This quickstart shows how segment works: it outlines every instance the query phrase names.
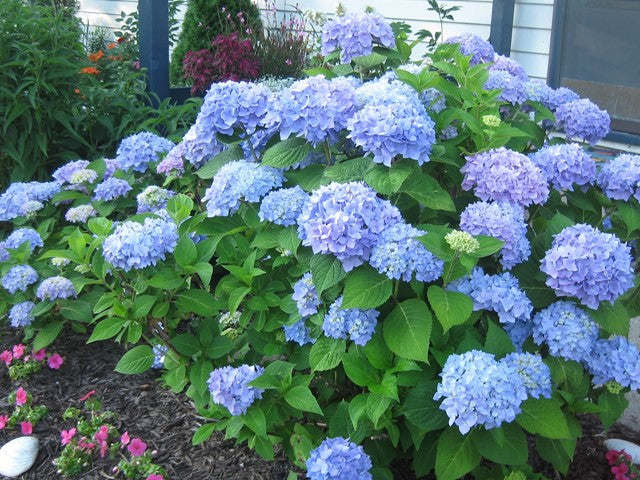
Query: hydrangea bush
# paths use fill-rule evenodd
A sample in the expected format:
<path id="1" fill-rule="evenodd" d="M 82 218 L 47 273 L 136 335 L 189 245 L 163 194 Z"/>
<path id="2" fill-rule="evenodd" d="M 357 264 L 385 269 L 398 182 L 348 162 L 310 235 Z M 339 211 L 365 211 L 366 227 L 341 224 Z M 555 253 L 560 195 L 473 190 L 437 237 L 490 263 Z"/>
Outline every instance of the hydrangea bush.
<path id="1" fill-rule="evenodd" d="M 470 474 L 483 479 L 499 479 L 526 470 L 530 444 L 560 472 L 566 472 L 581 431 L 576 415 L 594 412 L 609 427 L 626 407 L 625 392 L 640 387 L 640 352 L 626 340 L 630 316 L 640 315 L 635 261 L 640 212 L 637 197 L 640 159 L 627 155 L 598 167 L 581 144 L 569 143 L 548 134 L 563 127 L 570 140 L 598 141 L 607 131 L 602 111 L 566 91 L 529 81 L 518 63 L 495 55 L 489 43 L 470 35 L 454 37 L 434 50 L 424 63 L 411 63 L 406 27 L 400 29 L 393 45 L 379 17 L 349 16 L 327 26 L 325 68 L 309 71 L 310 77 L 273 91 L 261 84 L 224 82 L 209 89 L 197 121 L 178 145 L 143 132 L 123 140 L 116 159 L 69 163 L 54 174 L 55 184 L 11 186 L 3 195 L 3 218 L 14 230 L 0 244 L 1 276 L 0 311 L 33 342 L 34 351 L 46 347 L 67 328 L 90 333 L 89 343 L 113 339 L 130 347 L 115 369 L 125 375 L 158 368 L 168 389 L 188 394 L 201 416 L 210 419 L 193 435 L 195 445 L 220 430 L 272 460 L 276 445 L 311 479 L 389 479 L 392 461 L 409 462 L 418 476 L 434 471 L 438 480 L 451 480 Z M 26 215 L 19 207 L 27 198 L 43 204 Z M 503 94 L 506 88 L 517 92 L 517 102 Z"/>

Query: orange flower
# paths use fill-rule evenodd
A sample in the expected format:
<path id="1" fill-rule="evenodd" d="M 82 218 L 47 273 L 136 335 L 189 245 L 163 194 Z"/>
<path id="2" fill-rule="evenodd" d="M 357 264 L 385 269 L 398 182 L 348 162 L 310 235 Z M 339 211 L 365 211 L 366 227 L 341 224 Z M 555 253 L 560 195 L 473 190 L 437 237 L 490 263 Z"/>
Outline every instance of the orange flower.
<path id="1" fill-rule="evenodd" d="M 120 55 L 110 55 L 109 57 L 108 55 L 108 60 L 115 61 L 122 61 L 123 59 L 124 58 Z"/>
<path id="2" fill-rule="evenodd" d="M 98 52 L 91 54 L 88 55 L 88 57 L 89 61 L 93 62 L 97 62 L 98 61 L 104 56 L 104 52 L 101 50 L 98 51 Z"/>
<path id="3" fill-rule="evenodd" d="M 77 94 L 81 94 L 81 90 L 79 88 L 75 88 L 77 89 L 74 89 L 74 93 Z"/>
<path id="4" fill-rule="evenodd" d="M 112 42 L 107 45 L 107 49 L 113 49 L 117 47 L 117 44 L 113 42 Z"/>
<path id="5" fill-rule="evenodd" d="M 93 67 L 86 67 L 82 69 L 81 68 L 81 73 L 83 73 L 93 75 L 97 75 L 99 74 L 99 70 L 97 68 Z"/>

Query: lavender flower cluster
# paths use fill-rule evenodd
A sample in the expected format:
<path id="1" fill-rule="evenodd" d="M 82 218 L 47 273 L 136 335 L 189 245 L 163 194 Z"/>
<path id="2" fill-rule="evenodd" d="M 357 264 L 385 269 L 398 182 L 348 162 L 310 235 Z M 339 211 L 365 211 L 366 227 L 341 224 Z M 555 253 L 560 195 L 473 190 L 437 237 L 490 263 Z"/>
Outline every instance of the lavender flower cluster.
<path id="1" fill-rule="evenodd" d="M 484 40 L 478 35 L 469 33 L 464 33 L 446 39 L 444 43 L 453 44 L 459 44 L 461 53 L 465 55 L 472 55 L 470 63 L 470 66 L 474 66 L 483 63 L 493 62 L 496 54 L 492 45 L 488 42 Z"/>
<path id="2" fill-rule="evenodd" d="M 61 167 L 60 167 L 53 172 L 52 176 L 57 183 L 61 185 L 71 183 L 71 179 L 74 173 L 81 170 L 85 169 L 89 166 L 90 162 L 86 160 L 77 160 L 69 162 Z"/>
<path id="3" fill-rule="evenodd" d="M 28 287 L 30 285 L 36 282 L 39 278 L 37 272 L 30 265 L 22 264 L 13 267 L 3 276 L 0 282 L 4 288 L 12 294 L 18 291 L 25 291 Z"/>
<path id="4" fill-rule="evenodd" d="M 498 98 L 513 105 L 519 105 L 525 102 L 528 98 L 526 87 L 524 82 L 516 76 L 511 74 L 509 71 L 500 69 L 489 69 L 489 77 L 483 88 L 487 90 L 501 90 Z"/>
<path id="5" fill-rule="evenodd" d="M 615 336 L 609 339 L 602 339 L 597 341 L 590 353 L 585 360 L 587 368 L 593 376 L 593 383 L 599 386 L 611 381 L 615 381 L 623 387 L 627 387 L 633 390 L 640 389 L 640 353 L 636 345 L 629 342 L 626 338 L 619 336 Z"/>
<path id="6" fill-rule="evenodd" d="M 319 297 L 310 272 L 307 272 L 293 286 L 293 293 L 292 298 L 295 302 L 300 316 L 304 318 L 311 316 L 318 312 L 318 308 L 321 302 Z"/>
<path id="7" fill-rule="evenodd" d="M 540 168 L 547 181 L 558 191 L 567 190 L 572 191 L 574 184 L 580 187 L 586 187 L 595 181 L 596 173 L 596 164 L 594 160 L 579 144 L 572 143 L 549 146 L 545 146 L 528 157 Z"/>
<path id="8" fill-rule="evenodd" d="M 326 438 L 320 445 L 310 452 L 310 455 L 306 462 L 307 472 L 307 477 L 311 480 L 370 480 L 373 478 L 370 472 L 372 465 L 370 458 L 365 452 L 362 446 L 360 446 L 342 437 Z"/>
<path id="9" fill-rule="evenodd" d="M 12 232 L 4 241 L 0 241 L 0 262 L 8 260 L 10 256 L 7 249 L 18 249 L 23 243 L 29 242 L 29 249 L 32 253 L 36 247 L 42 247 L 44 244 L 42 239 L 36 230 L 29 228 L 21 228 Z"/>
<path id="10" fill-rule="evenodd" d="M 165 153 L 169 151 L 174 147 L 174 143 L 167 139 L 154 134 L 150 132 L 143 131 L 129 136 L 122 140 L 117 150 L 116 159 L 121 169 L 127 171 L 132 170 L 138 172 L 145 172 L 151 163 L 158 161 L 160 153 Z"/>
<path id="11" fill-rule="evenodd" d="M 25 216 L 34 211 L 34 207 L 38 207 L 32 202 L 36 202 L 40 205 L 36 210 L 42 209 L 43 203 L 49 200 L 60 191 L 60 184 L 56 182 L 49 182 L 45 183 L 35 182 L 31 182 L 25 183 L 21 182 L 17 182 L 11 184 L 7 189 L 0 197 L 0 221 L 8 221 L 21 216 Z"/>
<path id="12" fill-rule="evenodd" d="M 556 121 L 558 126 L 564 130 L 568 138 L 575 139 L 582 139 L 594 145 L 608 134 L 610 129 L 610 118 L 607 112 L 598 108 L 594 103 L 587 99 L 582 99 L 562 104 L 557 108 L 556 115 Z"/>
<path id="13" fill-rule="evenodd" d="M 13 328 L 25 327 L 30 325 L 35 318 L 32 311 L 35 306 L 33 302 L 29 301 L 25 301 L 16 304 L 10 309 L 9 314 L 10 323 Z"/>
<path id="14" fill-rule="evenodd" d="M 260 366 L 254 365 L 250 366 L 245 364 L 238 367 L 227 366 L 215 369 L 211 373 L 208 382 L 208 386 L 214 403 L 226 407 L 233 416 L 245 414 L 247 410 L 253 403 L 257 399 L 261 399 L 264 389 L 250 386 L 248 384 L 263 373 L 264 369 Z"/>
<path id="15" fill-rule="evenodd" d="M 298 217 L 309 199 L 309 195 L 298 186 L 294 187 L 276 190 L 269 193 L 262 200 L 258 214 L 262 221 L 269 221 L 278 225 L 287 226 L 295 225 Z"/>
<path id="16" fill-rule="evenodd" d="M 341 295 L 330 307 L 324 318 L 322 328 L 325 335 L 332 338 L 341 339 L 346 339 L 348 338 L 358 345 L 364 346 L 372 337 L 376 327 L 379 314 L 378 310 L 372 309 L 365 310 L 355 309 L 341 309 L 343 298 Z"/>
<path id="17" fill-rule="evenodd" d="M 55 277 L 50 277 L 42 281 L 36 292 L 36 296 L 41 300 L 48 300 L 53 301 L 57 299 L 65 299 L 76 296 L 77 292 L 72 282 L 67 278 L 60 276 L 53 276 Z"/>
<path id="18" fill-rule="evenodd" d="M 94 191 L 94 200 L 103 201 L 109 201 L 126 196 L 127 193 L 132 190 L 131 185 L 125 180 L 114 177 L 110 177 L 97 185 Z"/>
<path id="19" fill-rule="evenodd" d="M 611 161 L 605 162 L 597 176 L 597 183 L 602 189 L 605 195 L 610 199 L 627 201 L 632 195 L 640 202 L 640 155 L 621 154 Z"/>

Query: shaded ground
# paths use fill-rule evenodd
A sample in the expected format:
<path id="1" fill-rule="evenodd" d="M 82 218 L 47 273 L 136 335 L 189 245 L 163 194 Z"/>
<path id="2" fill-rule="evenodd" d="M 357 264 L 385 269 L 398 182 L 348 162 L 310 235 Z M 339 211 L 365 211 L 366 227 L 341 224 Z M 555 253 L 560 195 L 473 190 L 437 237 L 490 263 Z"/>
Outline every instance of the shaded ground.
<path id="1" fill-rule="evenodd" d="M 10 409 L 6 399 L 8 392 L 20 384 L 34 396 L 35 403 L 48 405 L 50 416 L 35 427 L 34 434 L 41 440 L 41 448 L 35 466 L 19 480 L 51 480 L 60 478 L 51 462 L 60 453 L 59 431 L 71 427 L 60 418 L 68 406 L 80 406 L 79 398 L 93 389 L 103 401 L 104 409 L 118 413 L 120 430 L 142 438 L 150 448 L 159 451 L 156 462 L 164 467 L 172 480 L 253 480 L 286 480 L 290 465 L 282 455 L 273 462 L 266 462 L 246 448 L 227 441 L 217 434 L 206 442 L 195 447 L 191 445 L 191 435 L 203 422 L 184 395 L 175 395 L 162 387 L 154 373 L 124 377 L 112 370 L 122 353 L 121 348 L 112 342 L 85 345 L 85 337 L 69 333 L 61 337 L 62 341 L 56 343 L 55 350 L 66 359 L 60 371 L 53 371 L 46 368 L 20 383 L 12 384 L 4 367 L 0 365 L 0 413 L 8 413 Z M 581 418 L 584 433 L 577 446 L 575 458 L 566 477 L 555 475 L 550 467 L 532 452 L 529 461 L 552 480 L 602 480 L 611 478 L 604 456 L 603 440 L 612 436 L 640 443 L 640 436 L 620 425 L 616 425 L 606 433 L 596 416 L 586 415 Z M 120 478 L 113 475 L 111 469 L 118 461 L 99 461 L 87 472 L 80 477 L 85 480 Z M 19 336 L 13 331 L 0 329 L 0 352 L 19 341 Z M 402 480 L 415 479 L 402 465 L 395 467 L 395 478 Z M 17 436 L 17 431 L 0 431 L 0 445 Z"/>

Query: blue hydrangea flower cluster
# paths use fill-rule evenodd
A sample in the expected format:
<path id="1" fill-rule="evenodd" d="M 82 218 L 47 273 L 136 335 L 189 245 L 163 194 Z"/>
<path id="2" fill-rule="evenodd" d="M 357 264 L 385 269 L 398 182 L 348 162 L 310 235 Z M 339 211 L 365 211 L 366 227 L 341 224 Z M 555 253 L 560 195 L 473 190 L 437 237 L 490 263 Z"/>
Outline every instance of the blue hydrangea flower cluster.
<path id="1" fill-rule="evenodd" d="M 555 112 L 561 106 L 568 103 L 580 100 L 580 97 L 577 93 L 570 89 L 565 87 L 560 87 L 557 89 L 551 89 L 550 95 L 547 97 L 548 108 Z"/>
<path id="2" fill-rule="evenodd" d="M 242 200 L 249 202 L 257 202 L 270 191 L 281 186 L 284 180 L 282 172 L 277 169 L 242 160 L 225 164 L 216 174 L 211 185 L 206 191 L 203 200 L 206 204 L 208 217 L 227 216 L 236 212 L 239 208 Z"/>
<path id="3" fill-rule="evenodd" d="M 322 34 L 322 54 L 326 55 L 340 48 L 340 60 L 342 64 L 350 63 L 353 57 L 365 56 L 372 53 L 374 44 L 379 44 L 390 48 L 395 45 L 395 38 L 391 27 L 382 16 L 374 13 L 351 13 L 340 16 L 325 23 Z"/>
<path id="4" fill-rule="evenodd" d="M 528 396 L 535 398 L 550 398 L 552 394 L 552 388 L 551 373 L 549 368 L 543 361 L 540 355 L 529 353 L 511 353 L 499 361 L 507 365 L 519 375 L 523 382 Z"/>
<path id="5" fill-rule="evenodd" d="M 528 100 L 536 102 L 543 104 L 547 108 L 551 109 L 551 105 L 549 100 L 553 94 L 553 89 L 547 85 L 545 81 L 536 79 L 525 82 L 525 89 L 527 93 Z"/>
<path id="6" fill-rule="evenodd" d="M 579 299 L 581 303 L 593 309 L 597 309 L 600 302 L 606 300 L 613 302 L 621 295 L 633 286 L 633 274 L 631 250 L 627 244 L 620 241 L 615 235 L 602 232 L 587 224 L 577 224 L 564 229 L 554 237 L 552 245 L 541 262 L 541 270 L 547 274 L 546 284 L 559 296 L 573 296 Z"/>
<path id="7" fill-rule="evenodd" d="M 25 301 L 17 304 L 12 307 L 9 312 L 9 317 L 11 325 L 14 328 L 25 327 L 31 325 L 35 317 L 32 312 L 35 305 L 32 301 Z"/>
<path id="8" fill-rule="evenodd" d="M 460 50 L 463 55 L 472 55 L 470 66 L 474 66 L 481 63 L 493 62 L 495 55 L 495 51 L 491 44 L 475 34 L 466 33 L 447 38 L 444 42 L 450 44 L 460 44 Z"/>
<path id="9" fill-rule="evenodd" d="M 306 462 L 307 472 L 307 478 L 311 480 L 371 480 L 373 477 L 369 471 L 372 467 L 371 460 L 362 447 L 348 440 L 341 437 L 327 438 L 316 448 L 310 452 L 310 455 Z"/>
<path id="10" fill-rule="evenodd" d="M 109 201 L 126 196 L 128 192 L 132 190 L 131 185 L 125 180 L 113 177 L 111 177 L 97 185 L 94 191 L 94 200 L 103 201 Z"/>
<path id="11" fill-rule="evenodd" d="M 145 172 L 150 164 L 159 160 L 159 155 L 169 151 L 173 148 L 175 144 L 169 140 L 149 132 L 144 131 L 129 136 L 121 141 L 116 153 L 116 159 L 119 163 L 121 169 L 127 171 L 132 170 L 138 172 Z"/>
<path id="12" fill-rule="evenodd" d="M 640 202 L 640 155 L 621 154 L 614 159 L 605 163 L 601 169 L 597 176 L 597 183 L 602 189 L 605 195 L 610 199 L 627 201 L 632 195 Z"/>
<path id="13" fill-rule="evenodd" d="M 172 148 L 156 167 L 156 172 L 167 176 L 173 174 L 179 177 L 184 171 L 184 159 L 185 144 L 184 142 L 180 142 Z"/>
<path id="14" fill-rule="evenodd" d="M 528 98 L 527 91 L 524 82 L 519 78 L 504 70 L 495 70 L 489 69 L 489 77 L 483 88 L 487 90 L 503 90 L 498 96 L 498 98 L 506 102 L 516 105 L 524 103 Z"/>
<path id="15" fill-rule="evenodd" d="M 164 363 L 165 357 L 168 351 L 168 347 L 163 344 L 157 344 L 153 346 L 152 350 L 154 354 L 154 360 L 151 368 L 159 369 L 164 367 Z"/>
<path id="16" fill-rule="evenodd" d="M 60 191 L 60 184 L 53 182 L 42 183 L 38 182 L 31 182 L 25 183 L 21 182 L 17 182 L 10 185 L 4 193 L 0 197 L 0 221 L 8 221 L 21 216 L 26 216 L 31 210 L 26 206 L 31 202 L 43 202 L 47 201 Z"/>
<path id="17" fill-rule="evenodd" d="M 525 70 L 520 63 L 509 57 L 497 54 L 493 58 L 493 64 L 489 68 L 490 71 L 504 71 L 517 78 L 522 82 L 528 82 L 529 78 Z"/>
<path id="18" fill-rule="evenodd" d="M 441 382 L 438 384 L 434 400 L 444 399 L 439 407 L 449 416 L 449 425 L 456 424 L 463 435 L 467 433 L 475 426 L 482 425 L 487 429 L 499 427 L 504 422 L 511 423 L 521 411 L 520 406 L 527 397 L 527 390 L 521 377 L 506 363 L 497 361 L 492 354 L 475 350 L 459 354 L 453 354 L 448 357 L 441 374 Z"/>
<path id="19" fill-rule="evenodd" d="M 36 297 L 43 301 L 48 300 L 53 301 L 57 299 L 65 299 L 76 296 L 77 294 L 76 290 L 72 282 L 67 278 L 60 276 L 54 276 L 43 280 L 36 290 Z"/>
<path id="20" fill-rule="evenodd" d="M 257 365 L 250 366 L 245 364 L 238 367 L 227 366 L 215 369 L 211 372 L 208 384 L 214 403 L 226 407 L 233 416 L 245 414 L 247 410 L 253 403 L 257 399 L 261 399 L 264 389 L 250 386 L 248 384 L 264 372 L 264 368 Z"/>
<path id="21" fill-rule="evenodd" d="M 37 272 L 31 266 L 24 264 L 13 266 L 2 278 L 1 283 L 4 288 L 12 294 L 18 291 L 25 291 L 28 286 L 36 282 L 39 278 Z"/>
<path id="22" fill-rule="evenodd" d="M 386 200 L 380 199 L 372 189 L 362 182 L 352 182 L 344 184 L 334 182 L 321 187 L 313 192 L 309 201 L 298 218 L 298 233 L 303 245 L 311 246 L 314 253 L 332 254 L 341 260 L 346 272 L 368 260 L 373 246 L 377 243 L 378 235 L 402 219 L 398 209 Z"/>
<path id="23" fill-rule="evenodd" d="M 558 301 L 538 313 L 533 318 L 533 339 L 539 345 L 546 344 L 551 355 L 569 360 L 583 361 L 591 351 L 599 337 L 599 327 L 589 314 L 572 303 L 565 301 Z"/>
<path id="24" fill-rule="evenodd" d="M 167 254 L 173 252 L 178 240 L 177 226 L 172 220 L 160 218 L 146 218 L 143 224 L 131 221 L 127 221 L 118 225 L 113 233 L 104 239 L 103 250 L 105 259 L 115 267 L 128 271 L 132 269 L 141 269 L 151 265 L 155 265 L 159 260 L 164 260 Z"/>
<path id="25" fill-rule="evenodd" d="M 337 133 L 346 127 L 347 120 L 355 113 L 356 105 L 356 91 L 354 82 L 343 77 L 338 77 L 330 81 L 321 76 L 313 76 L 295 82 L 287 89 L 280 92 L 271 106 L 272 111 L 264 122 L 271 127 L 278 125 L 281 139 L 285 139 L 293 135 L 301 136 L 314 145 L 327 140 L 334 142 L 337 138 Z"/>
<path id="26" fill-rule="evenodd" d="M 318 312 L 318 308 L 321 303 L 321 301 L 319 297 L 310 272 L 307 272 L 293 286 L 293 293 L 292 298 L 296 303 L 298 311 L 301 317 L 305 318 Z"/>
<path id="27" fill-rule="evenodd" d="M 68 183 L 71 183 L 71 178 L 73 174 L 77 171 L 85 169 L 89 166 L 90 162 L 85 160 L 78 160 L 69 162 L 61 167 L 60 167 L 53 172 L 52 176 L 57 183 L 61 185 Z"/>
<path id="28" fill-rule="evenodd" d="M 143 190 L 136 198 L 137 202 L 137 213 L 156 212 L 165 208 L 169 199 L 175 196 L 175 192 L 154 185 L 150 185 Z"/>
<path id="29" fill-rule="evenodd" d="M 527 226 L 522 207 L 506 202 L 476 202 L 468 206 L 462 213 L 460 219 L 460 229 L 473 235 L 487 235 L 505 242 L 500 252 L 500 262 L 505 269 L 510 269 L 514 266 L 527 260 L 531 252 L 530 244 L 526 236 Z"/>
<path id="30" fill-rule="evenodd" d="M 304 206 L 309 200 L 309 195 L 298 186 L 276 190 L 269 193 L 262 200 L 258 214 L 262 221 L 269 221 L 276 224 L 284 226 L 289 226 L 294 225 Z"/>
<path id="31" fill-rule="evenodd" d="M 328 312 L 325 316 L 322 327 L 324 334 L 329 337 L 339 339 L 344 339 L 348 338 L 358 345 L 364 346 L 372 337 L 376 327 L 379 314 L 378 310 L 372 309 L 365 310 L 355 309 L 341 309 L 343 298 L 341 295 L 329 308 Z"/>
<path id="32" fill-rule="evenodd" d="M 366 152 L 372 154 L 375 162 L 390 166 L 392 159 L 398 155 L 416 160 L 420 165 L 428 161 L 435 139 L 435 124 L 427 113 L 419 96 L 414 92 L 409 91 L 399 81 L 385 82 L 378 81 L 363 85 L 358 91 L 358 102 L 366 101 L 365 105 L 347 121 L 348 137 Z"/>
<path id="33" fill-rule="evenodd" d="M 97 213 L 93 207 L 93 206 L 89 204 L 85 204 L 77 207 L 73 207 L 68 210 L 65 215 L 66 220 L 72 223 L 86 223 L 89 218 L 97 215 Z"/>
<path id="34" fill-rule="evenodd" d="M 34 200 L 29 200 L 23 204 L 21 210 L 21 214 L 29 218 L 44 207 L 44 204 L 38 201 Z"/>
<path id="35" fill-rule="evenodd" d="M 533 309 L 531 302 L 521 288 L 517 279 L 508 272 L 495 275 L 486 274 L 477 266 L 469 277 L 460 279 L 447 285 L 448 289 L 467 294 L 474 300 L 474 310 L 486 310 L 496 312 L 501 323 L 515 323 L 529 320 Z"/>
<path id="36" fill-rule="evenodd" d="M 381 233 L 378 241 L 372 250 L 369 262 L 376 270 L 392 279 L 401 279 L 408 282 L 412 279 L 414 272 L 417 280 L 424 282 L 434 281 L 442 275 L 444 263 L 436 257 L 421 243 L 414 238 L 425 234 L 425 233 L 405 223 L 397 223 Z"/>
<path id="37" fill-rule="evenodd" d="M 525 341 L 532 335 L 533 322 L 529 321 L 517 321 L 513 323 L 508 323 L 502 324 L 502 328 L 506 331 L 513 343 L 516 349 L 516 351 L 521 352 Z"/>
<path id="38" fill-rule="evenodd" d="M 310 336 L 310 331 L 307 327 L 304 319 L 302 319 L 291 325 L 283 325 L 284 335 L 285 333 L 285 339 L 288 341 L 294 342 L 301 346 L 311 343 L 315 343 L 316 340 Z"/>
<path id="39" fill-rule="evenodd" d="M 179 154 L 186 160 L 196 168 L 203 166 L 210 158 L 224 151 L 225 145 L 218 140 L 214 129 L 209 118 L 200 115 L 196 120 L 195 124 L 187 131 L 180 144 L 180 149 L 173 152 L 174 156 Z"/>
<path id="40" fill-rule="evenodd" d="M 525 207 L 531 204 L 544 204 L 549 196 L 549 188 L 542 172 L 527 156 L 503 147 L 495 149 L 469 156 L 466 163 L 460 170 L 465 175 L 461 186 L 465 191 L 473 188 L 476 196 L 483 200 L 505 201 L 517 204 Z"/>
<path id="41" fill-rule="evenodd" d="M 587 368 L 593 376 L 593 383 L 598 386 L 603 385 L 610 381 L 614 381 L 625 387 L 635 390 L 640 389 L 640 353 L 636 345 L 631 343 L 625 338 L 621 336 L 615 336 L 606 340 L 603 339 L 596 342 L 591 352 L 588 356 L 585 361 Z"/>
<path id="42" fill-rule="evenodd" d="M 594 145 L 608 134 L 610 130 L 610 118 L 607 111 L 599 109 L 594 103 L 587 99 L 583 99 L 561 104 L 556 111 L 556 121 L 558 126 L 564 130 L 568 138 L 573 139 L 582 139 Z"/>
<path id="43" fill-rule="evenodd" d="M 33 252 L 36 247 L 42 247 L 44 244 L 42 239 L 36 230 L 29 228 L 20 228 L 11 233 L 5 240 L 0 242 L 0 262 L 5 261 L 9 259 L 9 253 L 6 249 L 18 249 L 24 242 L 29 242 L 30 248 L 30 252 Z"/>
<path id="44" fill-rule="evenodd" d="M 106 180 L 110 178 L 114 175 L 117 170 L 120 170 L 120 163 L 117 159 L 113 158 L 115 159 L 104 159 L 105 163 L 105 172 L 102 180 Z"/>
<path id="45" fill-rule="evenodd" d="M 574 183 L 580 187 L 585 187 L 594 182 L 596 175 L 596 164 L 593 158 L 578 144 L 572 143 L 547 146 L 545 146 L 528 157 L 540 168 L 548 182 L 558 191 L 566 190 L 573 191 Z"/>

